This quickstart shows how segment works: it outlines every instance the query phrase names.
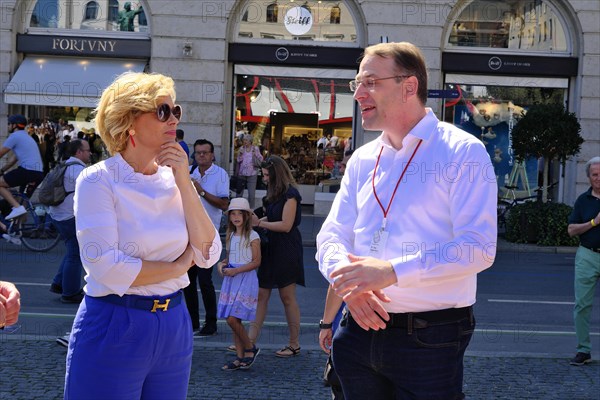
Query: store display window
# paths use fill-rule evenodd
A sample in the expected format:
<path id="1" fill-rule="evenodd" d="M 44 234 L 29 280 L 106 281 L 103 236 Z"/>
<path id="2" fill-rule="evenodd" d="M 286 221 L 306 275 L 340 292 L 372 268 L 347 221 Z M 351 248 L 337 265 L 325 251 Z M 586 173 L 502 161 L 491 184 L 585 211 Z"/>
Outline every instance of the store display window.
<path id="1" fill-rule="evenodd" d="M 531 158 L 519 163 L 513 155 L 511 143 L 511 131 L 531 105 L 542 103 L 565 103 L 567 93 L 567 80 L 508 77 L 501 79 L 496 76 L 496 81 L 505 80 L 532 86 L 508 86 L 456 83 L 446 83 L 446 89 L 459 91 L 459 98 L 445 100 L 444 115 L 445 121 L 455 125 L 477 137 L 485 146 L 492 162 L 499 188 L 499 197 L 509 196 L 506 186 L 517 186 L 515 193 L 517 197 L 522 197 L 535 195 L 535 189 L 542 183 L 540 178 L 543 168 L 543 160 Z M 550 171 L 550 183 L 558 180 L 558 165 L 552 165 Z M 453 76 L 451 80 L 461 80 Z M 469 79 L 465 77 L 463 82 Z"/>
<path id="2" fill-rule="evenodd" d="M 354 105 L 352 94 L 348 86 L 348 79 L 313 78 L 249 75 L 236 75 L 236 127 L 233 142 L 233 153 L 237 153 L 242 135 L 246 133 L 251 134 L 255 145 L 259 146 L 264 155 L 273 154 L 279 155 L 287 161 L 298 183 L 305 185 L 317 185 L 323 181 L 339 178 L 339 165 L 346 151 L 352 148 L 352 114 Z"/>

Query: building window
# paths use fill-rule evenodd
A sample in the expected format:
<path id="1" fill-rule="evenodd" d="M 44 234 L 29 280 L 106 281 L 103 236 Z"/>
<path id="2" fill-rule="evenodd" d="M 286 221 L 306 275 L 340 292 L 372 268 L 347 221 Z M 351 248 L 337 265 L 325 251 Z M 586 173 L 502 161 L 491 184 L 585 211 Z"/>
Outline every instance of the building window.
<path id="1" fill-rule="evenodd" d="M 301 40 L 320 42 L 339 42 L 357 46 L 357 31 L 352 11 L 342 0 L 307 0 L 281 1 L 267 0 L 263 1 L 247 0 L 240 4 L 236 14 L 238 19 L 236 39 L 242 42 L 258 41 L 262 39 L 277 41 L 287 41 L 291 42 Z M 299 31 L 290 27 L 296 23 L 292 21 L 284 21 L 286 14 L 291 11 L 301 11 L 306 17 L 310 13 L 311 18 L 304 22 L 305 30 Z M 343 13 L 344 19 L 340 19 Z"/>
<path id="2" fill-rule="evenodd" d="M 94 1 L 91 1 L 87 3 L 85 11 L 85 15 L 84 20 L 93 20 L 97 19 L 98 13 L 98 3 Z"/>
<path id="3" fill-rule="evenodd" d="M 273 3 L 267 6 L 266 18 L 266 22 L 273 23 L 277 23 L 278 21 L 278 7 L 277 3 Z"/>
<path id="4" fill-rule="evenodd" d="M 546 13 L 542 13 L 545 4 L 543 0 L 531 2 L 527 5 L 518 5 L 518 2 L 510 2 L 498 0 L 474 0 L 464 8 L 454 23 L 448 37 L 448 47 L 500 48 L 516 50 L 566 52 L 570 50 L 567 34 L 568 30 L 559 15 L 555 14 L 550 6 Z M 554 32 L 551 20 L 558 18 L 559 24 L 554 24 Z M 554 40 L 546 40 L 547 35 L 552 39 L 552 32 L 556 33 Z M 546 25 L 550 25 L 550 35 L 546 34 Z"/>
<path id="5" fill-rule="evenodd" d="M 341 10 L 339 6 L 340 5 L 335 5 L 335 6 L 331 8 L 330 15 L 330 24 L 340 24 Z"/>
<path id="6" fill-rule="evenodd" d="M 118 0 L 109 0 L 109 5 L 108 20 L 112 22 L 117 22 L 118 18 L 119 9 L 119 5 Z"/>

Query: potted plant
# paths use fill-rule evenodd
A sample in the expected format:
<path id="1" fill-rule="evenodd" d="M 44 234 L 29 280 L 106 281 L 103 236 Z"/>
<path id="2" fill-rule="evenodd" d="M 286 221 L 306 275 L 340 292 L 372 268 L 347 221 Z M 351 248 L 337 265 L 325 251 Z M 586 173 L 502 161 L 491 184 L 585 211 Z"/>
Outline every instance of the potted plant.
<path id="1" fill-rule="evenodd" d="M 550 160 L 557 160 L 564 164 L 568 158 L 577 154 L 580 150 L 583 139 L 579 133 L 581 129 L 580 125 L 575 114 L 567 111 L 562 104 L 539 104 L 531 107 L 518 122 L 512 131 L 512 147 L 516 160 L 523 161 L 528 157 L 543 158 L 544 165 L 541 202 L 530 203 L 525 205 L 516 206 L 511 212 L 507 226 L 507 240 L 517 242 L 535 242 L 542 245 L 572 245 L 576 242 L 571 240 L 566 233 L 566 222 L 571 209 L 568 205 L 547 203 L 548 195 L 548 175 Z"/>

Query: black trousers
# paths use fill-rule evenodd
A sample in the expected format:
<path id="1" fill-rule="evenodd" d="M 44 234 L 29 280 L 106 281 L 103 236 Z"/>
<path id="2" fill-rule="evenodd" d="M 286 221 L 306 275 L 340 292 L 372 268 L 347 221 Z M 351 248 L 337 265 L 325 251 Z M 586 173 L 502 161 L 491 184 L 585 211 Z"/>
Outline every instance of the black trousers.
<path id="1" fill-rule="evenodd" d="M 199 283 L 204 307 L 206 313 L 205 320 L 205 324 L 216 326 L 217 320 L 217 302 L 215 288 L 212 279 L 212 275 L 214 266 L 208 269 L 193 266 L 187 271 L 190 282 L 189 286 L 183 289 L 187 307 L 191 318 L 193 330 L 198 330 L 200 326 L 199 303 L 197 289 Z"/>

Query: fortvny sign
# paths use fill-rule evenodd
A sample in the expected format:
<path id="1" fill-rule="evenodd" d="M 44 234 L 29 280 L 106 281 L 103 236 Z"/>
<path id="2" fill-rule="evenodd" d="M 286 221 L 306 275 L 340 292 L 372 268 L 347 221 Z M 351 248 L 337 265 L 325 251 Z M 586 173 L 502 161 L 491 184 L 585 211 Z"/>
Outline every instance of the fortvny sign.
<path id="1" fill-rule="evenodd" d="M 302 35 L 308 32 L 312 28 L 313 20 L 311 13 L 307 8 L 303 7 L 295 7 L 288 10 L 284 18 L 284 25 L 288 32 L 289 32 L 293 35 Z"/>
<path id="2" fill-rule="evenodd" d="M 83 37 L 48 35 L 39 35 L 17 34 L 17 51 L 22 53 L 33 54 L 58 55 L 64 56 L 111 57 L 142 58 L 150 58 L 150 39 L 132 39 Z"/>

